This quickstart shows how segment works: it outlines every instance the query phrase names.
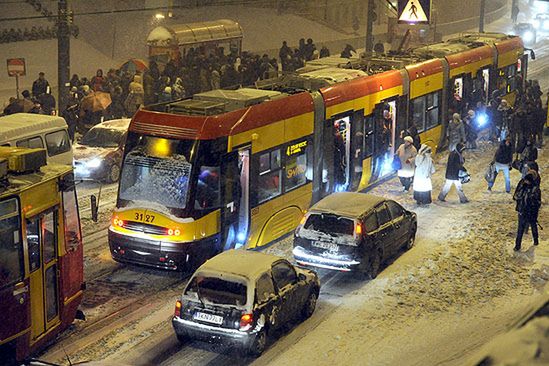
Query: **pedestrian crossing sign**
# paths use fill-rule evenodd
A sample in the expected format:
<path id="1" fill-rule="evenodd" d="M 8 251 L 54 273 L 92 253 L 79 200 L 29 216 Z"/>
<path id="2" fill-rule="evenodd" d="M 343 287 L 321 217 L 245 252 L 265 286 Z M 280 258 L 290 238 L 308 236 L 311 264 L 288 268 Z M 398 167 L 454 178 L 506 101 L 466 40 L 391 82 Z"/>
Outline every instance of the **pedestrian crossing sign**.
<path id="1" fill-rule="evenodd" d="M 430 19 L 431 0 L 398 0 L 398 22 L 401 23 L 413 24 L 420 23 L 429 23 Z"/>

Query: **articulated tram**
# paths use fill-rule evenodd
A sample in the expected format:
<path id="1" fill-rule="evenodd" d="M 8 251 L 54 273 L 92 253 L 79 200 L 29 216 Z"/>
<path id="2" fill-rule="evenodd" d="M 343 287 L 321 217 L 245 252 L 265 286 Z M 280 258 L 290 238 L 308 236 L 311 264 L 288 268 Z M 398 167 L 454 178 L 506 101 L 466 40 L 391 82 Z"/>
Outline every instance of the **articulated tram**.
<path id="1" fill-rule="evenodd" d="M 19 363 L 51 342 L 57 334 L 68 327 L 74 320 L 83 295 L 83 252 L 79 217 L 72 168 L 64 165 L 46 165 L 46 152 L 42 149 L 32 149 L 0 147 L 0 364 L 10 364 Z"/>
<path id="2" fill-rule="evenodd" d="M 109 245 L 114 260 L 171 269 L 193 267 L 222 250 L 235 247 L 259 248 L 293 231 L 310 205 L 334 191 L 355 191 L 364 189 L 392 173 L 389 162 L 399 142 L 399 132 L 415 123 L 423 142 L 428 144 L 436 151 L 444 148 L 445 122 L 456 108 L 456 101 L 467 99 L 474 92 L 484 101 L 495 91 L 512 102 L 522 80 L 526 80 L 527 56 L 520 38 L 497 33 L 465 34 L 445 42 L 418 48 L 404 54 L 370 56 L 359 60 L 321 59 L 309 64 L 299 73 L 259 82 L 255 86 L 233 90 L 216 90 L 198 94 L 191 98 L 147 107 L 139 111 L 131 121 L 126 144 L 116 207 L 109 230 Z"/>

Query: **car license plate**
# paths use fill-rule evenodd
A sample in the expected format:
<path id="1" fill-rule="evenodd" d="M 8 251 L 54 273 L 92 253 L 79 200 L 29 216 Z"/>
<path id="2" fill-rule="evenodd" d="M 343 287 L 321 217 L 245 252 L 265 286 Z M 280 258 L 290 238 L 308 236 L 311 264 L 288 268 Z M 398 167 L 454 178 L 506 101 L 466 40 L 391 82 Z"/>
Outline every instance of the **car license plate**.
<path id="1" fill-rule="evenodd" d="M 223 317 L 206 313 L 198 312 L 196 312 L 193 317 L 195 320 L 199 320 L 202 321 L 219 325 L 223 323 Z"/>
<path id="2" fill-rule="evenodd" d="M 319 241 L 315 241 L 311 244 L 315 247 L 323 249 L 328 250 L 331 252 L 338 252 L 338 248 L 339 249 L 337 244 L 327 242 Z"/>

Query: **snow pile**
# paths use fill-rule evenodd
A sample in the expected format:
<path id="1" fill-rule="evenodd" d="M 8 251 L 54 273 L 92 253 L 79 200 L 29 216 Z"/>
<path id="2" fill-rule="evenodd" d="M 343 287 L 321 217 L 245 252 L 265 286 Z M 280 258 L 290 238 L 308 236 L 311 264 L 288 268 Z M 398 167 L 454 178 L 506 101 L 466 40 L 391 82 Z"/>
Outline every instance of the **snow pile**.
<path id="1" fill-rule="evenodd" d="M 501 335 L 484 347 L 478 360 L 483 361 L 482 365 L 507 365 L 520 366 L 549 365 L 549 316 L 544 316 L 532 320 L 523 327 Z"/>

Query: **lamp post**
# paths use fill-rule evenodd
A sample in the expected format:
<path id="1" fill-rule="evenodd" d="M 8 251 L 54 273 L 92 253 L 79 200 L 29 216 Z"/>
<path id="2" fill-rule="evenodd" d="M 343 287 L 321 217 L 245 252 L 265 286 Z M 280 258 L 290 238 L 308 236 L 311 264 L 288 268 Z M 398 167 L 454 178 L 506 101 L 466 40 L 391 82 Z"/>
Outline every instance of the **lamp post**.
<path id="1" fill-rule="evenodd" d="M 67 0 L 58 0 L 58 29 L 57 33 L 58 45 L 58 85 L 59 89 L 58 94 L 58 107 L 61 112 L 66 107 L 68 100 L 68 91 L 70 68 L 70 44 L 69 21 L 69 17 L 67 4 Z"/>
<path id="2" fill-rule="evenodd" d="M 374 0 L 368 0 L 367 12 L 366 33 L 365 51 L 366 55 L 370 54 L 372 52 L 373 48 L 373 31 L 374 9 Z"/>
<path id="3" fill-rule="evenodd" d="M 485 12 L 485 8 L 486 0 L 480 0 L 480 7 L 479 26 L 479 32 L 482 33 L 484 32 L 484 24 Z"/>

